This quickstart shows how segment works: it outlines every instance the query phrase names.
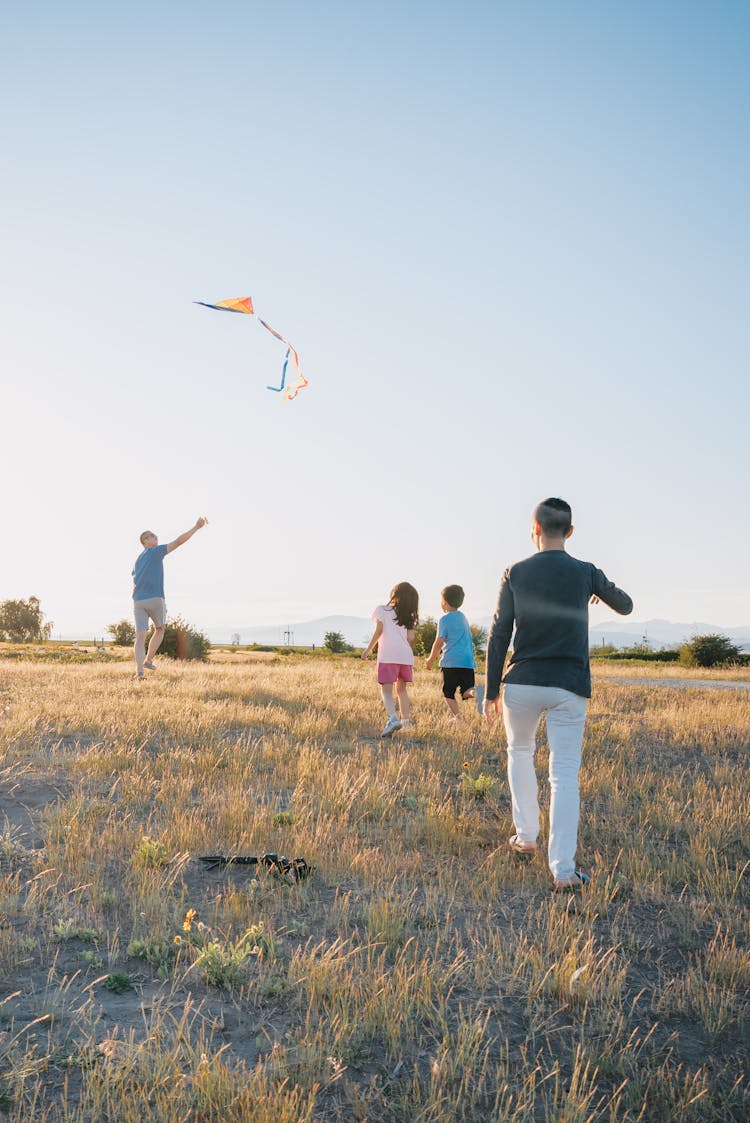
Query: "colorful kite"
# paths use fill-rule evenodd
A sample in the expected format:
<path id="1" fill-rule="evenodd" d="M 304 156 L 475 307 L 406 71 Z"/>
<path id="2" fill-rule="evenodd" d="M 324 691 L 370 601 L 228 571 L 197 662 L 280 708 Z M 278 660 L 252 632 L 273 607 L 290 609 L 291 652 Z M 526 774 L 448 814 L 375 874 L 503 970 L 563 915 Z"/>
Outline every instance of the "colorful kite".
<path id="1" fill-rule="evenodd" d="M 244 298 L 233 298 L 213 304 L 204 302 L 196 301 L 194 303 L 216 310 L 248 314 L 254 314 L 252 300 L 249 296 Z"/>
<path id="2" fill-rule="evenodd" d="M 308 385 L 308 381 L 301 372 L 298 353 L 295 348 L 264 320 L 257 317 L 262 326 L 287 347 L 282 370 L 281 383 L 279 387 L 267 386 L 268 390 L 281 393 L 283 400 L 290 401 L 296 397 L 299 391 Z M 215 310 L 254 315 L 254 310 L 251 297 L 233 298 L 214 303 L 195 301 L 196 304 Z M 290 354 L 292 355 L 297 377 L 292 383 L 286 384 L 287 371 Z"/>

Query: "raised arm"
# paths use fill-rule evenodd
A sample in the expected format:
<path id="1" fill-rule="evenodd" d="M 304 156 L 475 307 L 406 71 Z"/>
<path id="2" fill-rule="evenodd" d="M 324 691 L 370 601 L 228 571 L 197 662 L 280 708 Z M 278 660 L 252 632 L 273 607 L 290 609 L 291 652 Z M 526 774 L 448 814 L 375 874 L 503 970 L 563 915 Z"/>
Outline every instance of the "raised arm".
<path id="1" fill-rule="evenodd" d="M 206 525 L 208 521 L 205 517 L 201 516 L 197 520 L 193 527 L 179 536 L 167 545 L 167 553 L 170 553 L 186 542 L 201 528 Z"/>
<path id="2" fill-rule="evenodd" d="M 600 569 L 594 569 L 593 576 L 593 586 L 592 595 L 606 604 L 619 614 L 624 615 L 630 614 L 633 609 L 633 602 L 630 596 L 610 581 Z"/>

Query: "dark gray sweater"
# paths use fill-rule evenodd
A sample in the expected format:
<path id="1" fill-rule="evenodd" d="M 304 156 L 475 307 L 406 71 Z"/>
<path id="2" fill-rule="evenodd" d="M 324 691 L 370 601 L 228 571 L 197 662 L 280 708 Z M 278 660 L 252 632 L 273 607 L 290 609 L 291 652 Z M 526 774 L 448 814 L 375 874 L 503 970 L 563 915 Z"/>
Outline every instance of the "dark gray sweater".
<path id="1" fill-rule="evenodd" d="M 632 611 L 633 603 L 630 597 L 608 580 L 604 573 L 592 564 L 575 559 L 561 549 L 542 551 L 513 565 L 504 574 L 500 588 L 497 608 L 491 626 L 488 640 L 486 698 L 491 701 L 499 696 L 501 682 L 559 687 L 588 698 L 591 694 L 588 633 L 588 606 L 591 596 L 595 595 L 619 614 L 626 615 Z M 511 661 L 504 677 L 503 667 L 515 625 L 515 634 Z"/>

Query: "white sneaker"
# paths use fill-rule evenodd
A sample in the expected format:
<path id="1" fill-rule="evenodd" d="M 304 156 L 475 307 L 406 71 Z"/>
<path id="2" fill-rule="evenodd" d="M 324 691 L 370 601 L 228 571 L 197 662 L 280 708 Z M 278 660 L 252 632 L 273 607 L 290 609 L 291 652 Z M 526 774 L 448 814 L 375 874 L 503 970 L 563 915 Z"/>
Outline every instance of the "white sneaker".
<path id="1" fill-rule="evenodd" d="M 402 723 L 395 714 L 390 716 L 381 734 L 381 739 L 391 737 L 394 732 L 402 728 Z"/>

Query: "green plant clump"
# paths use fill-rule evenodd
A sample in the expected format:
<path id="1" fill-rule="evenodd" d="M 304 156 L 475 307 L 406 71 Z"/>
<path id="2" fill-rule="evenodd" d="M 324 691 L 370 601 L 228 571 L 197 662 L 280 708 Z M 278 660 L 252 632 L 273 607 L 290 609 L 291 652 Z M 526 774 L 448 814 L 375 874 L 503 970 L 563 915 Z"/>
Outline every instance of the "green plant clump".
<path id="1" fill-rule="evenodd" d="M 171 943 L 164 939 L 147 937 L 140 939 L 134 939 L 128 946 L 128 955 L 143 960 L 156 969 L 160 978 L 166 978 L 173 964 L 178 952 L 178 945 Z"/>
<path id="2" fill-rule="evenodd" d="M 211 647 L 208 637 L 193 627 L 179 616 L 167 622 L 164 636 L 158 651 L 158 655 L 180 660 L 206 661 Z M 147 639 L 149 643 L 152 632 Z"/>
<path id="3" fill-rule="evenodd" d="M 123 973 L 114 972 L 108 976 L 104 984 L 105 988 L 111 992 L 117 994 L 121 994 L 133 987 L 128 976 Z"/>
<path id="4" fill-rule="evenodd" d="M 166 866 L 169 862 L 166 846 L 162 842 L 153 840 L 145 836 L 134 850 L 133 857 L 133 864 L 135 868 L 145 869 L 152 868 L 160 868 Z"/>
<path id="5" fill-rule="evenodd" d="M 680 649 L 680 662 L 687 666 L 710 667 L 731 663 L 738 660 L 741 656 L 740 649 L 726 636 L 719 634 L 705 634 L 694 637 Z"/>
<path id="6" fill-rule="evenodd" d="M 497 782 L 493 776 L 481 773 L 474 777 L 465 772 L 462 778 L 464 795 L 469 798 L 480 800 L 485 798 L 489 795 L 496 794 L 497 790 Z"/>

